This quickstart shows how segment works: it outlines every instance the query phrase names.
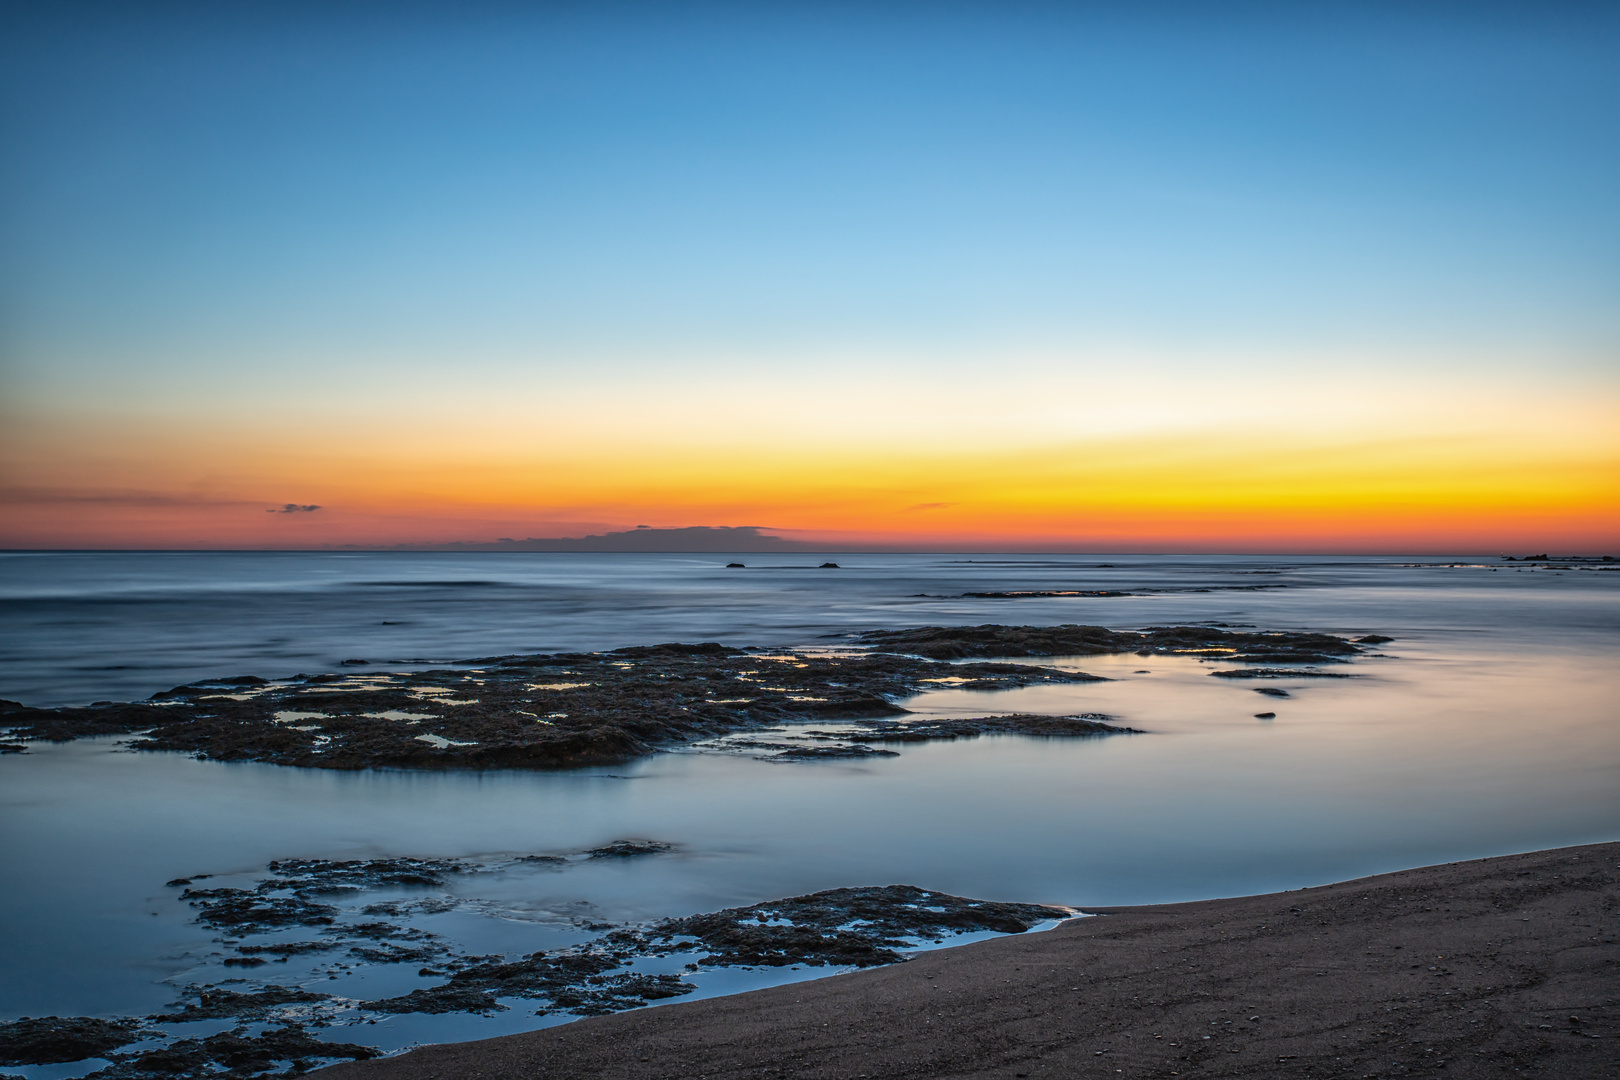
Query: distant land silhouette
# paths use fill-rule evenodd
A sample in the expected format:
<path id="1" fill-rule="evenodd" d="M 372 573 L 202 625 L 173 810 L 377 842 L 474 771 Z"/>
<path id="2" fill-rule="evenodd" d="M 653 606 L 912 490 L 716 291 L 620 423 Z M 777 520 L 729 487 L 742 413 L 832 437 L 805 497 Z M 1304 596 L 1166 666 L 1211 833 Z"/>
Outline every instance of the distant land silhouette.
<path id="1" fill-rule="evenodd" d="M 771 552 L 829 550 L 826 546 L 785 539 L 768 533 L 765 526 L 696 526 L 677 528 L 657 528 L 642 526 L 635 529 L 574 538 L 554 538 L 500 539 L 490 542 L 456 542 L 395 545 L 397 550 L 477 551 L 556 551 L 577 552 L 600 551 L 636 552 Z"/>

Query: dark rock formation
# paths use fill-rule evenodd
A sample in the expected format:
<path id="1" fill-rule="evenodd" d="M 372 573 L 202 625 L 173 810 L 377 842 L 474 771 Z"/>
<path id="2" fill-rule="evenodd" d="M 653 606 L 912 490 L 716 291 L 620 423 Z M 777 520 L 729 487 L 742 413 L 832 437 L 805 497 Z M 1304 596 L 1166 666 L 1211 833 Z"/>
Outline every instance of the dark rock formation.
<path id="1" fill-rule="evenodd" d="M 875 631 L 862 635 L 862 640 L 871 646 L 937 659 L 958 659 L 978 657 L 1074 656 L 1124 653 L 1186 655 L 1253 663 L 1344 663 L 1362 650 L 1356 643 L 1326 634 L 1291 632 L 1247 633 L 1212 627 L 1159 627 L 1140 632 L 1109 630 L 1103 627 L 1068 624 L 1049 627 L 986 625 L 968 627 L 923 627 L 909 630 Z"/>
<path id="2" fill-rule="evenodd" d="M 24 1017 L 15 1021 L 0 1024 L 0 1066 L 39 1065 L 70 1062 L 92 1057 L 104 1057 L 110 1052 L 142 1038 L 139 1022 L 131 1020 L 108 1020 L 84 1017 L 67 1018 L 51 1016 L 39 1018 Z"/>

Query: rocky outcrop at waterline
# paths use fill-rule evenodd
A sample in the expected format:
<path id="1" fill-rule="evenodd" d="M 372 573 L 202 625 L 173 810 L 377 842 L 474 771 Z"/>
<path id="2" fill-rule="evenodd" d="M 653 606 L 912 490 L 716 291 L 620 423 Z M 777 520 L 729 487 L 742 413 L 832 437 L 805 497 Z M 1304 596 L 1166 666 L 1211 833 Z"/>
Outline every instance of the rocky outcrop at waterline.
<path id="1" fill-rule="evenodd" d="M 1046 627 L 987 625 L 870 631 L 856 636 L 854 646 L 840 652 L 742 650 L 714 643 L 639 646 L 598 653 L 563 653 L 489 657 L 423 670 L 387 670 L 389 664 L 355 664 L 341 674 L 302 674 L 274 681 L 252 676 L 207 680 L 164 691 L 143 702 L 38 709 L 0 700 L 0 729 L 9 729 L 8 750 L 27 740 L 62 741 L 97 735 L 133 735 L 131 749 L 182 751 L 203 759 L 324 768 L 553 769 L 621 763 L 657 751 L 776 726 L 853 722 L 884 736 L 862 742 L 965 737 L 967 729 L 917 726 L 900 702 L 931 689 L 993 690 L 1102 681 L 1086 672 L 995 659 L 1127 653 L 1190 656 L 1254 665 L 1344 664 L 1367 646 L 1327 634 L 1241 631 L 1215 627 L 1161 627 L 1139 632 L 1073 625 Z M 975 720 L 979 732 L 1091 736 L 1124 730 L 1091 713 L 1086 724 L 1056 724 L 1018 716 Z M 1320 672 L 1264 667 L 1253 674 L 1301 676 Z M 811 760 L 835 755 L 800 751 L 782 760 Z"/>

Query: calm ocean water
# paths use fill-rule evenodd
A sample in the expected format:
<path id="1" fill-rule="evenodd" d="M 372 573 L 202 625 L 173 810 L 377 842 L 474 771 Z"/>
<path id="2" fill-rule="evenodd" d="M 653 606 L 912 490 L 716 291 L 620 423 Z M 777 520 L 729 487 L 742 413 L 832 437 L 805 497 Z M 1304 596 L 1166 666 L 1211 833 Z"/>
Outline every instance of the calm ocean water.
<path id="1" fill-rule="evenodd" d="M 1620 572 L 1526 568 L 1477 558 L 834 556 L 735 556 L 747 569 L 725 570 L 726 555 L 0 554 L 0 696 L 35 704 L 134 698 L 203 676 L 329 671 L 347 657 L 383 663 L 684 640 L 767 646 L 824 645 L 855 629 L 937 623 L 1097 623 L 1119 628 L 1196 621 L 1390 635 L 1397 640 L 1353 667 L 1363 678 L 1288 684 L 1292 698 L 1268 702 L 1190 659 L 1092 658 L 1053 661 L 1114 678 L 1113 682 L 993 693 L 938 691 L 907 704 L 919 713 L 1105 711 L 1150 734 L 1073 742 L 999 738 L 904 747 L 900 757 L 876 762 L 785 765 L 720 754 L 668 753 L 626 767 L 561 774 L 336 773 L 123 752 L 106 739 L 0 757 L 0 916 L 14 932 L 0 960 L 0 1016 L 150 1013 L 174 999 L 179 985 L 227 978 L 211 936 L 162 883 L 202 872 L 246 880 L 276 857 L 458 856 L 492 861 L 515 854 L 575 851 L 630 836 L 677 844 L 674 854 L 549 874 L 483 874 L 439 929 L 475 951 L 515 954 L 576 939 L 579 912 L 614 923 L 682 914 L 845 885 L 908 883 L 981 898 L 1089 905 L 1168 901 L 1298 887 L 1415 865 L 1620 838 Z M 542 1022 L 518 1009 L 495 1017 L 406 1017 L 327 1035 L 387 1046 L 502 1033 Z M 375 966 L 320 988 L 370 998 L 435 981 Z M 1015 600 L 969 599 L 963 593 L 1012 589 L 1122 590 L 1140 595 Z M 716 973 L 705 993 L 808 973 Z M 83 1067 L 24 1068 L 33 1077 L 78 1076 Z"/>

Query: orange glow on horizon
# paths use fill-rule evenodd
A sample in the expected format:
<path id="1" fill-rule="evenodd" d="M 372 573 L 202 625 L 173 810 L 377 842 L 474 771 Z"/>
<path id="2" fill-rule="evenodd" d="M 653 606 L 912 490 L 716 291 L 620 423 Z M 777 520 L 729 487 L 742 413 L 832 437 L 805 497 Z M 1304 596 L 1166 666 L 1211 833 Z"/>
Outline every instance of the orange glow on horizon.
<path id="1" fill-rule="evenodd" d="M 12 548 L 89 547 L 315 548 L 574 536 L 645 525 L 763 525 L 789 538 L 846 547 L 982 550 L 1080 550 L 1489 552 L 1547 547 L 1605 553 L 1620 539 L 1620 453 L 1575 429 L 1561 439 L 1546 433 L 1310 438 L 1295 431 L 1148 434 L 1072 440 L 1041 446 L 946 450 L 935 446 L 696 447 L 658 444 L 658 432 L 630 445 L 455 446 L 453 438 L 366 437 L 266 438 L 263 432 L 139 431 L 113 426 L 94 438 L 63 439 L 23 470 L 35 483 L 12 485 L 1 542 Z M 266 514 L 284 502 L 321 506 L 315 513 Z"/>

